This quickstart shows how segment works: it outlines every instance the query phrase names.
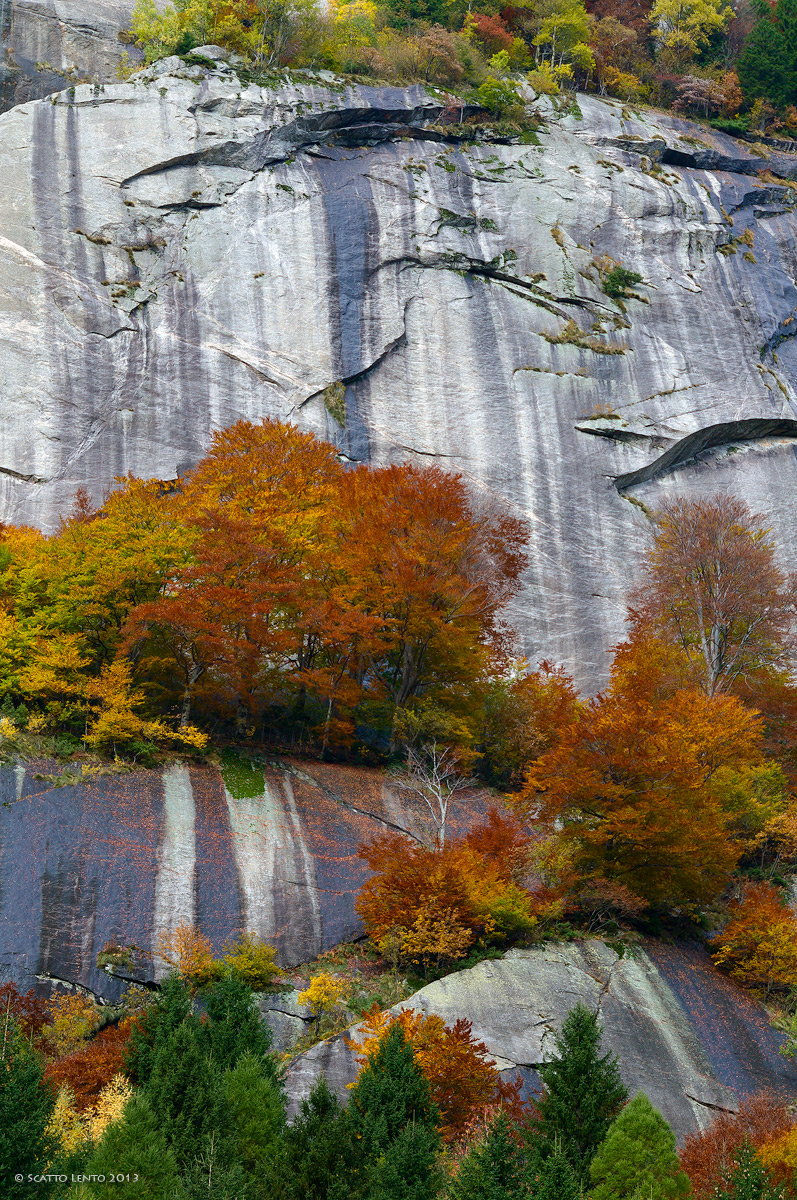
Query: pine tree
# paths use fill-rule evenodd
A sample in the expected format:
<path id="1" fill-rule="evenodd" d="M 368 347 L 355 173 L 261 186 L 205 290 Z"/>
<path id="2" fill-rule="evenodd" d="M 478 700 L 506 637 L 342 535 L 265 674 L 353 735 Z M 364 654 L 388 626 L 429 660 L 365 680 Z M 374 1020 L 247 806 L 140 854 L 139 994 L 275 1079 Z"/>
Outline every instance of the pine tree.
<path id="1" fill-rule="evenodd" d="M 188 985 L 176 975 L 171 975 L 163 982 L 157 1003 L 148 1008 L 135 1022 L 125 1053 L 125 1071 L 134 1083 L 145 1084 L 150 1076 L 156 1053 L 191 1013 L 191 999 Z"/>
<path id="2" fill-rule="evenodd" d="M 85 1174 L 131 1176 L 130 1182 L 93 1184 L 87 1189 L 87 1200 L 182 1200 L 185 1194 L 181 1183 L 175 1158 L 168 1145 L 160 1123 L 145 1096 L 138 1092 L 129 1101 L 120 1120 L 109 1125 L 85 1168 Z"/>
<path id="3" fill-rule="evenodd" d="M 429 1083 L 415 1064 L 412 1046 L 407 1042 L 402 1026 L 398 1023 L 392 1027 L 365 1064 L 352 1091 L 349 1110 L 351 1124 L 369 1158 L 375 1158 L 386 1150 L 408 1124 L 414 1123 L 436 1128 L 439 1118 L 437 1107 L 431 1099 Z"/>
<path id="4" fill-rule="evenodd" d="M 187 1165 L 204 1152 L 210 1135 L 229 1127 L 229 1118 L 222 1094 L 221 1075 L 214 1063 L 206 1057 L 197 1022 L 186 1019 L 155 1052 L 149 1079 L 146 1086 L 146 1094 L 180 1166 Z"/>
<path id="5" fill-rule="evenodd" d="M 223 1074 L 222 1087 L 230 1122 L 230 1127 L 238 1155 L 245 1167 L 262 1177 L 263 1168 L 272 1160 L 280 1148 L 285 1126 L 285 1098 L 279 1086 L 271 1076 L 269 1060 L 267 1068 L 263 1060 L 250 1051 L 240 1056 L 235 1066 Z"/>
<path id="6" fill-rule="evenodd" d="M 540 1162 L 532 1172 L 527 1194 L 530 1200 L 581 1200 L 583 1193 L 576 1174 L 570 1162 L 558 1146 L 552 1154 Z"/>
<path id="7" fill-rule="evenodd" d="M 772 1183 L 763 1165 L 750 1145 L 743 1145 L 736 1154 L 736 1164 L 732 1177 L 716 1194 L 716 1200 L 784 1200 L 784 1193 L 781 1187 Z"/>
<path id="8" fill-rule="evenodd" d="M 434 1127 L 412 1120 L 370 1166 L 366 1193 L 368 1200 L 432 1200 L 437 1195 L 439 1182 L 436 1158 L 440 1145 L 439 1135 Z"/>
<path id="9" fill-rule="evenodd" d="M 677 1200 L 690 1194 L 690 1185 L 687 1177 L 681 1169 L 675 1149 L 675 1138 L 669 1125 L 642 1092 L 638 1092 L 619 1114 L 593 1159 L 590 1169 L 590 1177 L 595 1186 L 590 1194 L 593 1200 L 625 1200 L 638 1194 L 648 1200 Z"/>
<path id="10" fill-rule="evenodd" d="M 556 1042 L 558 1057 L 538 1068 L 544 1087 L 530 1131 L 538 1153 L 543 1159 L 552 1155 L 558 1146 L 571 1164 L 580 1182 L 586 1183 L 590 1162 L 628 1094 L 621 1080 L 616 1058 L 612 1054 L 600 1055 L 601 1034 L 596 1016 L 581 1003 L 568 1013 Z"/>
<path id="11" fill-rule="evenodd" d="M 30 1195 L 31 1185 L 26 1182 L 16 1183 L 15 1174 L 41 1173 L 58 1148 L 51 1141 L 47 1128 L 55 1103 L 55 1090 L 43 1080 L 43 1063 L 22 1036 L 7 1011 L 0 1019 L 0 1178 L 3 1183 L 3 1196 L 9 1199 Z M 47 1194 L 46 1185 L 36 1185 L 36 1193 Z"/>
<path id="12" fill-rule="evenodd" d="M 512 1126 L 503 1111 L 490 1125 L 484 1142 L 471 1148 L 462 1163 L 449 1193 L 452 1200 L 517 1200 L 526 1194 L 524 1187 L 524 1164 L 521 1152 L 512 1134 Z"/>

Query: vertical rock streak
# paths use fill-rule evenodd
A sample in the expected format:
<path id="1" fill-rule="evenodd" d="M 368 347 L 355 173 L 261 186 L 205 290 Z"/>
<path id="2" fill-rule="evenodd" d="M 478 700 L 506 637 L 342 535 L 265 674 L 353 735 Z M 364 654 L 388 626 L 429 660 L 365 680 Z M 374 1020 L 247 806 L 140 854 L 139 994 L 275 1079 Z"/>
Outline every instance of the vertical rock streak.
<path id="1" fill-rule="evenodd" d="M 168 768 L 163 774 L 163 826 L 158 850 L 153 917 L 152 952 L 157 977 L 162 978 L 167 972 L 166 964 L 157 956 L 156 948 L 159 935 L 173 933 L 181 923 L 192 925 L 195 920 L 195 882 L 196 860 L 195 805 L 189 770 L 184 765 L 175 765 Z"/>

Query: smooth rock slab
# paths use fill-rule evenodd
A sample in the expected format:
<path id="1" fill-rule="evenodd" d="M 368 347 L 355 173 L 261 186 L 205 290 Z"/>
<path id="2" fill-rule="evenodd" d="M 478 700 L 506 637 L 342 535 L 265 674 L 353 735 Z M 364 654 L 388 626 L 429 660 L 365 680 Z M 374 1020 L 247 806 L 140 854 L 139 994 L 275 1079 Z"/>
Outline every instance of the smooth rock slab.
<path id="1" fill-rule="evenodd" d="M 503 959 L 488 961 L 430 984 L 391 1011 L 404 1007 L 441 1016 L 449 1025 L 461 1017 L 471 1021 L 474 1037 L 485 1043 L 501 1072 L 513 1077 L 519 1070 L 529 1089 L 537 1086 L 536 1068 L 554 1055 L 554 1037 L 569 1010 L 579 1002 L 598 1012 L 603 1030 L 603 1046 L 618 1056 L 623 1079 L 630 1091 L 643 1090 L 674 1127 L 679 1140 L 710 1123 L 716 1110 L 735 1110 L 740 1098 L 767 1087 L 787 1095 L 797 1086 L 797 1069 L 776 1053 L 782 1039 L 769 1027 L 762 1009 L 715 969 L 699 948 L 650 944 L 650 953 L 643 949 L 621 959 L 604 943 L 595 940 L 509 952 Z M 287 1087 L 295 1107 L 322 1072 L 342 1100 L 358 1072 L 358 1059 L 348 1042 L 355 1030 L 314 1047 L 290 1064 Z M 671 984 L 679 973 L 691 974 L 693 993 L 690 1003 Z M 700 1007 L 723 1011 L 714 1021 L 700 1021 Z"/>

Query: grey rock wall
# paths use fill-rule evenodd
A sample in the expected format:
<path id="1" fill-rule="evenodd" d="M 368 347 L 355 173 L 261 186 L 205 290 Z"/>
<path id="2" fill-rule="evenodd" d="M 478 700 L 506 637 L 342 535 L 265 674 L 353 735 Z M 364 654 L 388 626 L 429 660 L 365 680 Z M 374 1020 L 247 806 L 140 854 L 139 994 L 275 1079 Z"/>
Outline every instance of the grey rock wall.
<path id="1" fill-rule="evenodd" d="M 797 262 L 793 189 L 780 180 L 797 177 L 796 158 L 773 149 L 769 157 L 689 122 L 584 96 L 566 113 L 546 109 L 538 144 L 463 143 L 438 100 L 418 88 L 345 87 L 322 75 L 271 90 L 243 86 L 224 65 L 211 72 L 169 58 L 125 84 L 87 87 L 16 107 L 0 119 L 0 518 L 52 528 L 81 484 L 98 497 L 117 474 L 175 477 L 200 457 L 213 431 L 240 418 L 281 417 L 331 439 L 347 461 L 438 463 L 464 474 L 477 495 L 500 498 L 531 521 L 531 560 L 524 593 L 511 613 L 527 656 L 564 662 L 587 689 L 605 681 L 610 648 L 622 634 L 625 594 L 648 526 L 644 511 L 675 492 L 735 491 L 770 520 L 786 565 L 794 566 Z M 641 274 L 644 282 L 622 308 L 603 293 L 595 262 L 604 255 Z M 345 428 L 326 411 L 322 391 L 340 380 L 347 386 Z"/>
<path id="2" fill-rule="evenodd" d="M 430 984 L 398 1006 L 440 1015 L 449 1025 L 461 1017 L 472 1021 L 473 1035 L 485 1044 L 497 1067 L 507 1078 L 521 1077 L 530 1093 L 538 1089 L 537 1067 L 555 1055 L 554 1037 L 571 1007 L 581 1002 L 599 1015 L 603 1030 L 603 1045 L 618 1056 L 623 1079 L 632 1094 L 641 1088 L 671 1123 L 679 1140 L 710 1123 L 718 1111 L 735 1111 L 741 1099 L 763 1088 L 791 1096 L 797 1083 L 797 1068 L 778 1054 L 782 1038 L 770 1028 L 764 1009 L 714 969 L 702 948 L 652 943 L 621 959 L 603 942 L 587 942 L 510 951 L 503 959 L 483 963 Z M 359 1059 L 348 1039 L 356 1040 L 356 1030 L 315 1046 L 290 1063 L 286 1084 L 295 1109 L 321 1073 L 343 1101 L 359 1070 Z"/>
<path id="3" fill-rule="evenodd" d="M 216 769 L 174 766 L 164 772 L 142 770 L 55 787 L 44 776 L 58 770 L 52 763 L 0 768 L 0 983 L 10 979 L 23 989 L 66 982 L 112 1002 L 132 981 L 153 984 L 169 969 L 158 955 L 158 939 L 184 923 L 197 926 L 219 951 L 230 937 L 250 930 L 277 948 L 280 965 L 296 965 L 363 933 L 354 902 L 368 872 L 357 848 L 377 835 L 397 828 L 423 834 L 423 815 L 387 786 L 380 771 L 310 764 L 265 769 L 261 794 L 241 799 L 230 792 Z M 112 972 L 97 967 L 97 956 L 108 943 L 135 948 L 134 968 L 116 967 Z M 482 793 L 472 793 L 455 815 L 452 829 L 460 832 L 484 814 L 487 802 Z M 282 1022 L 288 1040 L 290 1022 Z"/>
<path id="4" fill-rule="evenodd" d="M 118 34 L 129 27 L 134 0 L 0 0 L 0 111 L 26 101 L 46 96 L 80 80 L 103 82 L 115 80 L 125 50 L 134 63 L 141 57 L 137 50 L 120 42 Z"/>

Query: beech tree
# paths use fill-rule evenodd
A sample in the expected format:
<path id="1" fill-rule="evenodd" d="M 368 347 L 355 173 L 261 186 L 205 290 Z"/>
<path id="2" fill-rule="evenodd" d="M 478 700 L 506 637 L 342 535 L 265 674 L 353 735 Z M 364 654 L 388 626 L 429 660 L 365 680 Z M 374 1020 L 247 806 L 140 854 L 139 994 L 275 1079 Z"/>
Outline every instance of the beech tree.
<path id="1" fill-rule="evenodd" d="M 501 1103 L 514 1111 L 518 1105 L 518 1088 L 503 1081 L 491 1060 L 486 1046 L 474 1038 L 470 1022 L 460 1019 L 449 1027 L 435 1014 L 425 1016 L 410 1009 L 401 1009 L 396 1017 L 373 1008 L 364 1021 L 356 1042 L 351 1043 L 367 1064 L 372 1062 L 376 1053 L 395 1026 L 399 1026 L 412 1050 L 417 1066 L 429 1083 L 433 1100 L 439 1113 L 441 1135 L 446 1142 L 457 1142 L 475 1118 Z"/>
<path id="2" fill-rule="evenodd" d="M 788 990 L 797 986 L 797 920 L 775 887 L 766 882 L 752 883 L 743 884 L 741 896 L 729 906 L 729 922 L 712 942 L 714 962 L 730 972 L 733 976 L 749 986 L 761 988 L 768 997 L 773 989 Z"/>
<path id="3" fill-rule="evenodd" d="M 737 1113 L 719 1113 L 705 1130 L 689 1135 L 680 1153 L 681 1164 L 690 1179 L 695 1200 L 713 1200 L 719 1188 L 729 1180 L 733 1172 L 736 1153 L 745 1143 L 757 1148 L 773 1143 L 793 1129 L 794 1119 L 784 1099 L 765 1092 L 761 1092 L 740 1101 Z"/>
<path id="4" fill-rule="evenodd" d="M 657 514 L 654 538 L 643 567 L 643 579 L 632 600 L 631 621 L 633 632 L 646 627 L 681 647 L 690 666 L 692 683 L 711 696 L 729 690 L 738 679 L 762 668 L 782 664 L 790 640 L 794 605 L 789 582 L 775 561 L 774 547 L 761 518 L 735 497 L 719 495 L 696 500 L 678 499 L 665 504 Z"/>
<path id="5" fill-rule="evenodd" d="M 678 651 L 651 640 L 619 646 L 607 691 L 586 704 L 555 748 L 540 757 L 530 769 L 524 791 L 508 800 L 523 816 L 535 814 L 570 851 L 572 864 L 581 879 L 602 878 L 617 882 L 658 910 L 703 903 L 722 892 L 742 850 L 733 833 L 739 818 L 734 791 L 727 809 L 723 805 L 729 779 L 720 773 L 746 769 L 760 761 L 761 721 L 732 695 L 707 696 L 704 692 L 678 687 Z"/>

